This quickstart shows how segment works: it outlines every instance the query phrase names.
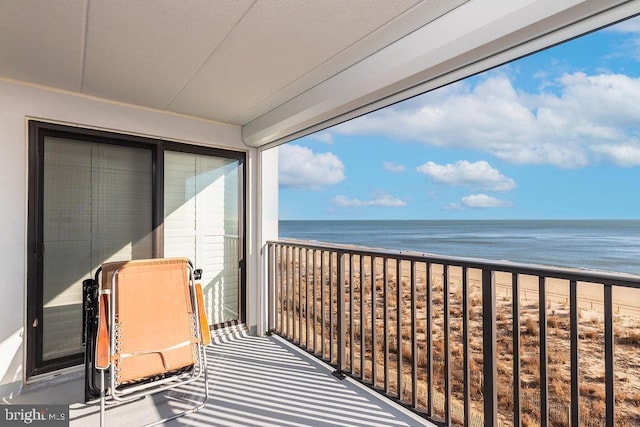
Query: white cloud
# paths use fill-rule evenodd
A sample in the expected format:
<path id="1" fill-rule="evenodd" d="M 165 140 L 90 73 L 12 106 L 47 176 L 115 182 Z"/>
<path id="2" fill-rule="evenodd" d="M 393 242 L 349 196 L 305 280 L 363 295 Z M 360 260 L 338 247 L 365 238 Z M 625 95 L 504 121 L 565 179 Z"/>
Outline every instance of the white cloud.
<path id="1" fill-rule="evenodd" d="M 349 198 L 343 195 L 339 195 L 333 198 L 332 202 L 336 206 L 340 208 L 360 207 L 367 206 L 390 207 L 401 207 L 407 205 L 404 201 L 386 193 L 378 193 L 368 200 L 363 200 L 356 198 Z"/>
<path id="2" fill-rule="evenodd" d="M 453 186 L 465 186 L 482 190 L 495 191 L 509 191 L 515 188 L 516 185 L 514 180 L 505 176 L 498 170 L 494 168 L 486 161 L 479 161 L 472 163 L 462 159 L 454 164 L 440 165 L 430 161 L 418 167 L 417 171 L 428 176 L 436 183 Z"/>
<path id="3" fill-rule="evenodd" d="M 626 167 L 640 166 L 640 145 L 629 145 L 609 146 L 603 145 L 601 146 L 595 146 L 591 147 L 597 158 L 599 158 L 607 162 L 615 164 L 619 166 Z"/>
<path id="4" fill-rule="evenodd" d="M 403 172 L 406 170 L 406 166 L 397 163 L 388 161 L 384 161 L 383 164 L 384 169 L 388 171 L 396 173 Z"/>
<path id="5" fill-rule="evenodd" d="M 473 86 L 469 81 L 456 83 L 414 99 L 376 112 L 337 126 L 333 131 L 348 134 L 369 134 L 386 135 L 400 139 L 421 141 L 434 146 L 479 150 L 509 162 L 525 164 L 551 164 L 566 168 L 586 167 L 594 158 L 592 147 L 630 145 L 640 126 L 640 79 L 620 74 L 587 75 L 583 73 L 565 74 L 552 83 L 557 92 L 531 93 L 516 90 L 507 76 L 503 74 L 490 73 L 481 81 Z"/>
<path id="6" fill-rule="evenodd" d="M 297 145 L 292 144 L 288 144 L 279 147 L 279 185 L 286 188 L 319 190 L 325 187 L 339 183 L 345 179 L 344 166 L 338 157 L 329 152 L 323 153 L 314 153 L 311 149 Z"/>
<path id="7" fill-rule="evenodd" d="M 322 131 L 324 132 L 320 132 L 309 135 L 309 138 L 314 139 L 314 140 L 328 144 L 333 144 L 334 142 L 334 138 L 333 134 L 327 131 Z"/>
<path id="8" fill-rule="evenodd" d="M 453 203 L 445 207 L 447 209 L 468 209 L 466 208 L 475 209 L 493 208 L 502 207 L 511 207 L 512 203 L 502 200 L 496 198 L 485 194 L 472 194 L 462 198 L 461 203 Z"/>

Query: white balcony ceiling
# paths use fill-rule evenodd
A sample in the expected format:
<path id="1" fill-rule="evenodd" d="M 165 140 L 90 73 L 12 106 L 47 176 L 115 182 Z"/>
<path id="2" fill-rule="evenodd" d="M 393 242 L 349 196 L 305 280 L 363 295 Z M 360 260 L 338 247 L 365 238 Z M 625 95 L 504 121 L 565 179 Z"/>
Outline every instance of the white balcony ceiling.
<path id="1" fill-rule="evenodd" d="M 316 1 L 184 0 L 0 0 L 0 78 L 20 81 L 146 107 L 242 126 L 246 142 L 255 146 L 282 141 L 411 95 L 417 85 L 446 83 L 442 76 L 518 45 L 626 2 L 618 0 L 579 1 L 575 0 L 525 0 L 517 2 L 496 0 L 326 0 Z M 628 7 L 607 20 L 631 14 Z M 597 22 L 577 31 L 593 29 Z"/>

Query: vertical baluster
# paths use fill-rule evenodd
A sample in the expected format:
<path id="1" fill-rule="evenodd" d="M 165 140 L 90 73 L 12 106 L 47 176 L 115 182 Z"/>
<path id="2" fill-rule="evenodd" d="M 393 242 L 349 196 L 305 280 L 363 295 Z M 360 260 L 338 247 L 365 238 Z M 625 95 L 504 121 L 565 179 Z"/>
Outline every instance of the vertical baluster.
<path id="1" fill-rule="evenodd" d="M 463 391 L 464 395 L 463 400 L 464 424 L 469 426 L 470 422 L 470 402 L 471 398 L 470 381 L 470 364 L 469 341 L 469 300 L 468 277 L 468 271 L 467 267 L 463 267 L 462 272 L 462 330 L 463 352 Z"/>
<path id="2" fill-rule="evenodd" d="M 288 259 L 290 271 L 290 290 L 289 288 L 291 304 L 288 313 L 291 322 L 290 329 L 290 340 L 293 341 L 295 340 L 295 335 L 296 321 L 295 317 L 296 307 L 296 288 L 295 284 L 296 278 L 295 263 L 296 249 L 292 245 L 291 250 L 291 257 L 292 258 Z"/>
<path id="3" fill-rule="evenodd" d="M 376 276 L 376 257 L 371 256 L 371 302 L 372 324 L 372 380 L 371 378 L 372 384 L 375 388 L 377 381 L 377 314 L 376 305 L 377 299 Z"/>
<path id="4" fill-rule="evenodd" d="M 514 418 L 514 426 L 519 427 L 521 424 L 521 380 L 520 357 L 520 310 L 519 297 L 520 293 L 519 286 L 519 275 L 516 273 L 512 273 L 512 331 L 513 353 L 513 374 Z"/>
<path id="5" fill-rule="evenodd" d="M 298 284 L 297 288 L 298 296 L 298 302 L 297 311 L 298 321 L 297 340 L 296 342 L 301 346 L 302 340 L 302 291 L 302 248 L 298 247 Z M 294 327 L 294 341 L 296 336 L 295 325 Z M 305 281 L 307 279 L 305 276 Z M 305 266 L 306 269 L 306 263 Z"/>
<path id="6" fill-rule="evenodd" d="M 316 311 L 316 287 L 317 283 L 316 264 L 316 259 L 317 253 L 315 249 L 312 252 L 312 311 L 312 315 L 313 321 L 311 322 L 312 330 L 312 343 L 313 347 L 312 349 L 314 354 L 317 353 L 317 324 L 316 320 L 317 316 Z"/>
<path id="7" fill-rule="evenodd" d="M 354 266 L 353 253 L 349 253 L 349 316 L 350 320 L 349 335 L 349 346 L 350 360 L 349 371 L 352 375 L 354 372 L 354 353 L 355 355 L 354 346 L 354 320 L 353 322 L 354 314 Z"/>
<path id="8" fill-rule="evenodd" d="M 287 255 L 286 260 L 286 268 L 287 274 L 286 293 L 287 319 L 286 329 L 287 327 L 286 335 L 288 339 L 291 339 L 291 332 L 293 329 L 292 321 L 293 317 L 292 311 L 293 299 L 293 295 L 291 294 L 292 288 L 291 283 L 293 279 L 292 265 L 293 255 L 293 248 L 290 246 L 288 246 L 286 251 Z"/>
<path id="9" fill-rule="evenodd" d="M 450 387 L 450 326 L 449 289 L 449 265 L 443 265 L 443 307 L 444 317 L 443 319 L 444 339 L 444 405 L 445 423 L 449 425 L 451 422 L 451 406 L 450 402 L 451 398 Z"/>
<path id="10" fill-rule="evenodd" d="M 548 424 L 548 384 L 547 353 L 547 324 L 546 301 L 546 281 L 545 277 L 539 276 L 539 319 L 540 351 L 540 407 L 541 413 L 540 415 L 541 427 L 546 427 Z"/>
<path id="11" fill-rule="evenodd" d="M 359 275 L 360 291 L 360 379 L 363 380 L 365 379 L 365 339 L 366 329 L 365 325 L 366 321 L 365 310 L 365 295 L 364 290 L 365 288 L 364 283 L 365 279 L 364 270 L 365 265 L 364 261 L 365 257 L 362 255 L 360 255 L 359 263 L 360 267 Z"/>
<path id="12" fill-rule="evenodd" d="M 612 288 L 612 283 L 604 283 L 604 305 L 605 349 L 605 389 L 606 411 L 606 427 L 613 427 L 615 420 L 615 401 L 614 378 L 614 344 L 613 311 Z"/>
<path id="13" fill-rule="evenodd" d="M 415 409 L 418 405 L 418 400 L 417 385 L 418 385 L 417 370 L 418 349 L 417 342 L 417 329 L 416 284 L 416 263 L 413 259 L 411 262 L 410 276 L 411 290 L 411 334 L 412 382 L 412 407 Z"/>
<path id="14" fill-rule="evenodd" d="M 349 372 L 353 374 L 353 309 L 353 255 L 351 252 L 349 255 Z"/>
<path id="15" fill-rule="evenodd" d="M 575 427 L 579 425 L 580 414 L 579 401 L 579 326 L 577 290 L 577 282 L 574 280 L 570 280 L 570 326 L 571 348 L 571 425 Z"/>
<path id="16" fill-rule="evenodd" d="M 304 300 L 305 316 L 305 336 L 306 344 L 305 349 L 310 347 L 309 341 L 310 339 L 309 332 L 309 290 L 308 292 L 309 284 L 309 254 L 310 250 L 306 248 L 305 253 L 305 296 Z"/>
<path id="17" fill-rule="evenodd" d="M 432 302 L 432 280 L 431 273 L 432 267 L 431 263 L 427 263 L 426 282 L 426 309 L 427 331 L 426 329 L 427 343 L 426 347 L 427 355 L 427 373 L 428 377 L 427 390 L 427 412 L 428 416 L 433 417 L 433 388 L 434 384 L 433 377 L 433 359 L 432 355 L 433 347 Z"/>
<path id="18" fill-rule="evenodd" d="M 330 363 L 333 363 L 334 357 L 334 314 L 334 302 L 334 283 L 333 276 L 334 260 L 333 262 L 334 252 L 328 252 L 329 260 L 329 313 L 328 311 L 329 319 L 329 359 Z M 337 303 L 335 311 L 338 312 Z M 337 252 L 336 255 L 337 258 Z"/>
<path id="19" fill-rule="evenodd" d="M 283 245 L 278 245 L 277 249 L 279 266 L 279 278 L 278 283 L 279 295 L 278 293 L 280 308 L 280 318 L 277 327 L 278 333 L 284 334 L 284 303 L 285 299 L 284 288 L 283 286 L 285 281 L 284 278 L 285 273 L 284 272 L 283 249 Z"/>
<path id="20" fill-rule="evenodd" d="M 496 348 L 496 324 L 495 313 L 496 309 L 495 290 L 493 283 L 493 271 L 488 269 L 483 269 L 482 272 L 483 339 L 483 365 L 484 387 L 484 421 L 485 425 L 492 426 L 497 425 L 497 383 Z"/>
<path id="21" fill-rule="evenodd" d="M 272 332 L 275 328 L 275 283 L 274 278 L 276 273 L 274 253 L 274 245 L 268 242 L 267 247 L 267 313 L 268 317 L 267 322 L 267 332 Z"/>
<path id="22" fill-rule="evenodd" d="M 336 260 L 338 264 L 337 281 L 338 290 L 337 303 L 337 310 L 336 314 L 337 318 L 338 339 L 337 364 L 337 376 L 342 377 L 345 369 L 346 355 L 346 343 L 345 304 L 346 293 L 345 286 L 345 252 L 338 251 Z"/>
<path id="23" fill-rule="evenodd" d="M 320 282 L 321 304 L 321 348 L 320 347 L 321 358 L 325 359 L 325 353 L 326 345 L 325 347 L 326 331 L 326 318 L 325 316 L 326 312 L 325 283 L 324 279 L 325 275 L 325 256 L 326 252 L 322 249 L 320 252 Z"/>
<path id="24" fill-rule="evenodd" d="M 389 392 L 389 318 L 388 295 L 389 297 L 388 288 L 388 258 L 384 257 L 383 260 L 383 327 L 384 363 L 383 361 L 384 369 L 384 390 L 387 395 Z"/>
<path id="25" fill-rule="evenodd" d="M 402 312 L 401 308 L 402 304 L 402 262 L 398 257 L 396 260 L 396 329 L 397 369 L 397 388 L 398 400 L 402 401 L 402 333 L 401 329 L 402 325 Z"/>

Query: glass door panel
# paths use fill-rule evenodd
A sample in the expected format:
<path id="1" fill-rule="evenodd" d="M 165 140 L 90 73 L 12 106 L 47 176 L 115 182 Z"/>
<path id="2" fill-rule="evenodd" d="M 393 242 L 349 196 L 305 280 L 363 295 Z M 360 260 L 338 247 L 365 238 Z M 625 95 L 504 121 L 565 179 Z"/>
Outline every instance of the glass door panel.
<path id="1" fill-rule="evenodd" d="M 93 276 L 97 268 L 104 262 L 152 257 L 152 202 L 153 186 L 151 150 L 115 145 L 46 137 L 44 142 L 42 228 L 42 302 L 41 333 L 40 363 L 81 353 L 82 317 L 82 281 Z"/>
<path id="2" fill-rule="evenodd" d="M 205 306 L 210 324 L 218 324 L 239 319 L 240 295 L 239 264 L 240 256 L 239 236 L 240 164 L 238 160 L 198 154 L 166 151 L 165 156 L 164 181 L 164 257 L 189 257 L 197 268 L 203 268 L 202 282 L 205 299 Z"/>

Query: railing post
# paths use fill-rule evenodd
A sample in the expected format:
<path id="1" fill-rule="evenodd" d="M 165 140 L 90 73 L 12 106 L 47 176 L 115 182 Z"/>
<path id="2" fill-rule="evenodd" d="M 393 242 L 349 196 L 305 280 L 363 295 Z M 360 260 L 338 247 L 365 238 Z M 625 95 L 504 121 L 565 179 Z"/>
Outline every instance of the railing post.
<path id="1" fill-rule="evenodd" d="M 295 323 L 295 309 L 294 312 L 294 342 L 302 346 L 302 339 L 303 335 L 302 330 L 303 321 L 302 302 L 302 288 L 303 284 L 302 269 L 302 247 L 298 247 L 298 285 L 297 289 L 298 293 L 298 304 L 297 308 L 298 316 L 298 338 L 297 343 L 295 337 L 296 330 Z M 306 290 L 306 282 L 309 278 L 305 276 L 305 292 Z M 308 251 L 309 250 L 305 250 L 305 256 Z M 305 270 L 306 268 L 306 260 L 305 262 Z M 295 286 L 295 278 L 294 280 L 294 288 Z M 295 301 L 294 304 L 295 307 Z"/>
<path id="2" fill-rule="evenodd" d="M 604 283 L 604 304 L 605 346 L 605 389 L 606 411 L 606 423 L 607 427 L 613 427 L 615 420 L 615 401 L 614 378 L 614 344 L 613 313 L 612 290 L 612 285 L 609 283 Z"/>
<path id="3" fill-rule="evenodd" d="M 317 282 L 316 265 L 316 251 L 314 248 L 312 251 L 312 290 L 312 308 L 311 312 L 313 320 L 311 323 L 312 328 L 313 344 L 312 350 L 314 354 L 317 353 L 317 339 L 316 328 L 317 324 L 316 319 L 317 319 L 316 308 L 316 286 Z M 309 321 L 307 321 L 307 333 L 309 328 Z M 308 309 L 308 301 L 307 304 L 307 311 Z"/>
<path id="4" fill-rule="evenodd" d="M 321 356 L 324 360 L 325 354 L 325 341 L 326 319 L 326 310 L 325 287 L 324 277 L 325 267 L 325 251 L 320 249 L 320 281 L 321 315 L 321 335 L 320 333 L 321 346 L 320 350 Z"/>
<path id="5" fill-rule="evenodd" d="M 570 337 L 571 343 L 570 347 L 571 351 L 571 426 L 578 426 L 580 417 L 579 392 L 579 353 L 578 349 L 579 343 L 579 317 L 577 291 L 577 282 L 571 279 L 569 292 L 570 296 Z"/>
<path id="6" fill-rule="evenodd" d="M 389 322 L 388 297 L 388 258 L 384 257 L 383 260 L 383 328 L 384 364 L 384 390 L 385 394 L 389 394 L 389 332 L 388 328 Z"/>
<path id="7" fill-rule="evenodd" d="M 520 304 L 519 300 L 520 290 L 520 276 L 516 273 L 512 273 L 512 331 L 513 353 L 513 386 L 514 418 L 514 427 L 521 427 L 521 384 L 520 351 Z"/>
<path id="8" fill-rule="evenodd" d="M 377 334 L 376 330 L 377 324 L 377 304 L 376 271 L 376 258 L 371 256 L 371 302 L 372 324 L 372 349 L 371 353 L 372 363 L 372 375 L 371 382 L 374 388 L 377 382 Z"/>
<path id="9" fill-rule="evenodd" d="M 309 259 L 309 249 L 306 249 L 304 258 L 305 262 L 305 286 L 304 309 L 306 317 L 305 328 L 305 347 L 310 350 L 309 340 L 310 336 L 309 331 L 310 318 L 309 301 L 309 268 L 310 264 Z M 302 312 L 300 318 L 302 325 Z M 301 335 L 301 342 L 302 340 L 302 333 Z"/>
<path id="10" fill-rule="evenodd" d="M 470 380 L 470 364 L 469 333 L 469 300 L 468 277 L 468 272 L 467 267 L 463 267 L 462 272 L 462 303 L 463 309 L 462 317 L 463 329 L 463 383 L 464 392 L 463 402 L 464 422 L 465 426 L 470 424 L 471 410 L 470 401 L 471 403 Z"/>
<path id="11" fill-rule="evenodd" d="M 328 252 L 329 274 L 329 308 L 328 312 L 329 320 L 329 362 L 332 363 L 334 355 L 333 348 L 334 350 L 334 311 L 333 309 L 334 293 L 333 268 L 334 270 L 333 252 Z"/>
<path id="12" fill-rule="evenodd" d="M 395 309 L 396 313 L 396 371 L 397 397 L 399 401 L 402 401 L 402 376 L 403 372 L 402 353 L 402 273 L 402 262 L 399 256 L 396 260 L 396 305 Z"/>
<path id="13" fill-rule="evenodd" d="M 292 266 L 293 250 L 293 246 L 286 246 L 286 280 L 285 287 L 286 315 L 286 330 L 285 335 L 287 339 L 291 339 L 292 323 L 293 315 L 292 313 L 293 297 L 291 293 L 291 282 L 293 278 Z"/>
<path id="14" fill-rule="evenodd" d="M 443 350 L 444 368 L 444 418 L 447 425 L 451 425 L 451 390 L 450 381 L 451 377 L 450 370 L 450 321 L 449 280 L 449 265 L 445 264 L 443 266 L 443 334 L 444 346 Z M 495 340 L 495 332 L 494 334 L 494 342 Z"/>
<path id="15" fill-rule="evenodd" d="M 495 315 L 496 309 L 495 289 L 492 282 L 493 271 L 485 268 L 482 272 L 483 339 L 483 366 L 484 388 L 484 426 L 493 426 L 497 425 L 497 375 L 496 352 L 496 319 Z"/>
<path id="16" fill-rule="evenodd" d="M 286 272 L 284 263 L 285 253 L 284 247 L 282 245 L 278 245 L 277 250 L 278 256 L 279 270 L 278 291 L 280 311 L 279 321 L 277 323 L 277 332 L 284 334 L 285 326 L 285 321 L 286 319 L 284 313 L 285 313 L 286 291 L 284 287 L 286 282 Z"/>
<path id="17" fill-rule="evenodd" d="M 431 418 L 434 414 L 433 409 L 433 393 L 434 387 L 433 364 L 433 326 L 432 285 L 432 264 L 427 262 L 426 281 L 426 319 L 427 327 L 426 331 L 427 343 L 426 347 L 427 361 L 427 376 L 428 380 L 427 385 L 427 413 Z"/>
<path id="18" fill-rule="evenodd" d="M 268 315 L 267 324 L 267 332 L 272 333 L 275 329 L 275 295 L 274 278 L 275 272 L 274 245 L 269 243 L 267 245 L 267 302 L 268 306 L 267 311 Z"/>
<path id="19" fill-rule="evenodd" d="M 354 279 L 354 254 L 350 252 L 349 257 L 349 372 L 353 374 L 355 372 L 354 367 L 355 350 L 354 339 Z"/>
<path id="20" fill-rule="evenodd" d="M 549 420 L 548 411 L 549 407 L 548 392 L 548 384 L 547 329 L 546 293 L 546 278 L 540 275 L 539 280 L 539 320 L 540 368 L 540 423 L 541 427 L 547 427 Z"/>
<path id="21" fill-rule="evenodd" d="M 364 271 L 365 265 L 364 260 L 364 256 L 360 254 L 359 261 L 359 266 L 360 300 L 360 378 L 363 382 L 365 379 L 365 336 L 366 330 L 365 319 L 366 321 L 365 310 Z M 353 372 L 353 366 L 352 369 Z"/>
<path id="22" fill-rule="evenodd" d="M 412 356 L 411 360 L 412 384 L 412 396 L 411 405 L 413 409 L 416 409 L 418 405 L 418 367 L 417 362 L 418 356 L 417 329 L 417 306 L 416 263 L 414 259 L 411 262 L 410 276 L 411 292 L 411 345 Z"/>
<path id="23" fill-rule="evenodd" d="M 338 287 L 337 310 L 337 325 L 338 341 L 337 364 L 337 368 L 333 375 L 341 379 L 345 377 L 343 372 L 345 367 L 346 346 L 345 339 L 346 331 L 345 318 L 345 253 L 342 251 L 338 251 L 337 254 L 337 282 Z"/>

